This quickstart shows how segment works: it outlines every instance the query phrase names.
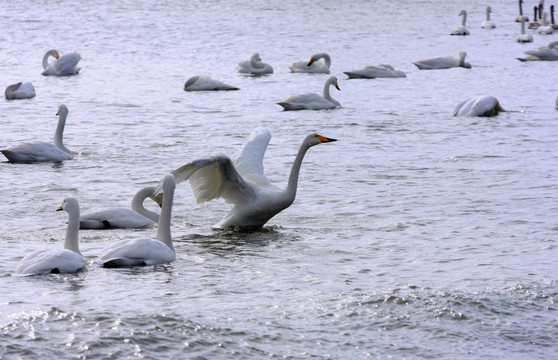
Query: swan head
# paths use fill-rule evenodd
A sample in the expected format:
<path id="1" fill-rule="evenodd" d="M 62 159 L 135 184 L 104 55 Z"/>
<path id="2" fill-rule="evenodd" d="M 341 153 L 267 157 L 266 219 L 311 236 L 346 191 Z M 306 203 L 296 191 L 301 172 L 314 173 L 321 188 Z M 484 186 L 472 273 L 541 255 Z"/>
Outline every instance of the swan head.
<path id="1" fill-rule="evenodd" d="M 45 54 L 46 57 L 51 56 L 55 57 L 57 59 L 61 58 L 60 57 L 60 56 L 58 51 L 54 49 L 50 50 Z"/>
<path id="2" fill-rule="evenodd" d="M 322 58 L 329 58 L 329 55 L 325 53 L 320 53 L 318 54 L 313 54 L 311 58 L 307 65 L 308 66 L 310 66 L 315 62 Z"/>
<path id="3" fill-rule="evenodd" d="M 459 14 L 458 15 L 458 16 L 462 16 L 462 15 L 466 16 L 467 15 L 467 11 L 465 10 L 461 10 Z"/>
<path id="4" fill-rule="evenodd" d="M 55 114 L 62 117 L 67 116 L 67 115 L 69 111 L 66 105 L 62 104 L 60 104 L 57 113 Z"/>
<path id="5" fill-rule="evenodd" d="M 255 61 L 261 61 L 261 59 L 259 53 L 255 53 L 252 55 L 252 59 Z"/>
<path id="6" fill-rule="evenodd" d="M 303 142 L 306 146 L 310 147 L 323 143 L 332 142 L 337 141 L 337 139 L 329 138 L 321 135 L 317 133 L 312 133 L 307 136 Z"/>
<path id="7" fill-rule="evenodd" d="M 339 87 L 337 78 L 335 76 L 331 76 L 328 80 L 327 83 L 333 86 L 337 89 L 340 90 L 340 87 Z"/>
<path id="8" fill-rule="evenodd" d="M 60 206 L 56 211 L 61 211 L 72 212 L 78 210 L 79 210 L 79 204 L 77 199 L 70 197 L 66 197 L 68 198 L 65 198 Z"/>

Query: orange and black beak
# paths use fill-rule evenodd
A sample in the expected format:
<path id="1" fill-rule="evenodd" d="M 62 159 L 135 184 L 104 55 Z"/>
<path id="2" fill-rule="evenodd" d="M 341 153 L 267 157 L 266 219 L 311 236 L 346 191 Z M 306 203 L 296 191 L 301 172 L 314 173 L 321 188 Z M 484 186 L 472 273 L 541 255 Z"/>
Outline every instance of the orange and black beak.
<path id="1" fill-rule="evenodd" d="M 318 139 L 322 142 L 332 142 L 337 141 L 337 139 L 329 138 L 319 135 L 318 134 Z"/>

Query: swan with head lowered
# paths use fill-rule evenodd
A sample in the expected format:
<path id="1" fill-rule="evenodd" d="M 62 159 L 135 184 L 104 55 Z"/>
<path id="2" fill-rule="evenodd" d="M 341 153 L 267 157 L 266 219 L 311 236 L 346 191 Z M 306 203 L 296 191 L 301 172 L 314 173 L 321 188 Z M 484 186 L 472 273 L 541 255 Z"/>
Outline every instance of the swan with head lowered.
<path id="1" fill-rule="evenodd" d="M 486 20 L 481 23 L 481 28 L 487 29 L 491 29 L 496 28 L 496 26 L 495 22 L 491 20 L 490 15 L 491 11 L 492 11 L 490 6 L 487 6 L 486 11 Z"/>
<path id="2" fill-rule="evenodd" d="M 239 88 L 225 83 L 219 80 L 215 80 L 208 76 L 193 76 L 187 80 L 184 86 L 184 91 L 220 91 L 239 90 Z"/>
<path id="3" fill-rule="evenodd" d="M 467 15 L 467 11 L 465 10 L 461 10 L 459 14 L 459 16 L 463 16 L 461 25 L 455 28 L 451 33 L 451 35 L 468 35 L 470 34 L 466 26 Z"/>
<path id="4" fill-rule="evenodd" d="M 273 67 L 269 64 L 262 62 L 262 61 L 258 53 L 254 53 L 250 59 L 251 60 L 244 60 L 238 63 L 237 68 L 238 72 L 242 73 L 246 73 L 254 75 L 258 75 L 271 74 L 273 73 Z"/>
<path id="5" fill-rule="evenodd" d="M 81 68 L 77 67 L 77 65 L 81 59 L 81 55 L 77 53 L 71 53 L 60 56 L 58 50 L 50 50 L 44 55 L 42 64 L 44 69 L 41 75 L 66 76 L 74 75 L 78 74 Z M 48 62 L 50 57 L 54 57 L 56 59 L 51 63 Z"/>
<path id="6" fill-rule="evenodd" d="M 470 98 L 458 104 L 452 112 L 452 116 L 470 116 L 489 117 L 498 115 L 499 112 L 505 111 L 500 104 L 497 98 L 493 96 L 481 96 L 483 95 Z"/>
<path id="7" fill-rule="evenodd" d="M 27 82 L 23 83 L 19 81 L 18 83 L 10 85 L 5 89 L 5 97 L 7 100 L 24 99 L 30 99 L 36 96 L 35 89 L 31 82 Z"/>
<path id="8" fill-rule="evenodd" d="M 234 161 L 227 156 L 222 154 L 193 161 L 173 171 L 178 183 L 188 180 L 198 204 L 222 197 L 226 202 L 234 204 L 232 208 L 222 221 L 216 226 L 220 228 L 227 228 L 240 229 L 261 227 L 273 217 L 291 205 L 295 199 L 300 170 L 305 155 L 309 148 L 319 144 L 337 141 L 314 133 L 307 136 L 301 144 L 292 166 L 286 189 L 280 189 L 272 184 L 264 174 L 263 167 L 263 158 L 271 137 L 270 130 L 263 128 L 256 128 L 241 149 L 239 154 Z M 159 190 L 154 197 L 159 200 Z"/>
<path id="9" fill-rule="evenodd" d="M 115 208 L 98 211 L 80 216 L 80 229 L 104 229 L 127 228 L 141 228 L 156 224 L 159 218 L 158 214 L 145 208 L 143 204 L 145 199 L 152 197 L 155 187 L 151 186 L 147 186 L 139 190 L 132 199 L 131 205 L 131 209 L 123 208 Z"/>
<path id="10" fill-rule="evenodd" d="M 317 110 L 332 109 L 341 106 L 339 102 L 332 98 L 329 90 L 330 86 L 334 86 L 336 89 L 340 90 L 336 76 L 332 76 L 324 83 L 323 93 L 323 97 L 315 93 L 311 93 L 292 95 L 280 102 L 277 103 L 285 109 L 283 110 L 302 110 L 306 109 L 313 110 Z"/>
<path id="11" fill-rule="evenodd" d="M 57 211 L 63 210 L 69 213 L 69 218 L 65 241 L 64 245 L 64 249 L 38 250 L 30 253 L 23 258 L 16 269 L 16 274 L 25 276 L 54 273 L 70 273 L 78 271 L 85 266 L 86 262 L 80 252 L 78 235 L 79 229 L 79 202 L 75 199 L 68 196 Z"/>
<path id="12" fill-rule="evenodd" d="M 529 50 L 524 52 L 528 56 L 521 58 L 516 58 L 522 62 L 529 61 L 558 61 L 558 41 L 554 41 L 547 44 L 549 46 L 537 48 L 539 49 Z"/>
<path id="13" fill-rule="evenodd" d="M 135 239 L 125 239 L 117 242 L 103 250 L 96 261 L 105 267 L 126 267 L 161 264 L 168 263 L 174 261 L 176 256 L 172 240 L 170 227 L 174 193 L 176 183 L 173 175 L 168 174 L 163 177 L 162 182 L 161 189 L 162 194 L 159 200 L 161 204 L 161 211 L 158 224 L 156 239 L 145 238 Z"/>
<path id="14" fill-rule="evenodd" d="M 59 118 L 54 138 L 54 143 L 40 142 L 24 143 L 14 147 L 2 150 L 0 150 L 8 160 L 9 162 L 18 163 L 31 163 L 36 162 L 59 161 L 68 160 L 73 158 L 72 152 L 63 145 L 63 133 L 68 112 L 68 108 L 63 104 L 59 106 L 57 114 Z"/>
<path id="15" fill-rule="evenodd" d="M 407 76 L 403 71 L 397 70 L 390 65 L 385 64 L 381 64 L 377 66 L 372 66 L 370 65 L 366 66 L 362 69 L 353 70 L 344 72 L 350 79 L 357 79 L 361 78 L 365 79 L 384 78 L 403 78 Z"/>
<path id="16" fill-rule="evenodd" d="M 463 51 L 459 53 L 459 59 L 450 56 L 425 59 L 419 60 L 413 63 L 421 70 L 444 69 L 459 67 L 470 69 L 472 65 L 468 62 L 465 62 L 466 52 Z"/>
<path id="17" fill-rule="evenodd" d="M 326 53 L 319 53 L 312 55 L 309 61 L 302 60 L 292 63 L 289 67 L 291 72 L 300 73 L 324 73 L 329 74 L 330 71 L 331 61 L 330 55 Z M 320 59 L 324 59 L 323 63 Z"/>

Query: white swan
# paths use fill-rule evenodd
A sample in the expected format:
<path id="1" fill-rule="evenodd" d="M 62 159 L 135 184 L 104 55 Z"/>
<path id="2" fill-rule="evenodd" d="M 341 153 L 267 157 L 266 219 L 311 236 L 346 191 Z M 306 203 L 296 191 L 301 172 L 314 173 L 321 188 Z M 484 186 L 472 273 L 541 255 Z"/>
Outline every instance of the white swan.
<path id="1" fill-rule="evenodd" d="M 516 58 L 522 62 L 529 61 L 558 61 L 558 41 L 554 41 L 550 43 L 549 42 L 548 46 L 539 48 L 534 50 L 529 50 L 524 52 L 528 56 L 521 58 Z"/>
<path id="2" fill-rule="evenodd" d="M 171 229 L 170 227 L 174 193 L 176 184 L 174 176 L 167 174 L 162 181 L 162 206 L 158 226 L 156 239 L 145 238 L 135 239 L 125 239 L 117 242 L 103 250 L 96 261 L 106 267 L 125 267 L 162 264 L 174 261 L 176 257 L 171 235 Z"/>
<path id="3" fill-rule="evenodd" d="M 184 86 L 184 91 L 204 91 L 235 90 L 239 90 L 239 88 L 225 83 L 221 81 L 212 79 L 208 76 L 193 76 L 187 80 Z"/>
<path id="4" fill-rule="evenodd" d="M 537 28 L 537 33 L 543 35 L 549 35 L 553 34 L 553 26 L 549 23 L 547 19 L 548 15 L 547 12 L 543 12 L 542 21 L 541 25 Z"/>
<path id="5" fill-rule="evenodd" d="M 498 101 L 496 97 L 492 96 L 476 96 L 468 99 L 458 104 L 452 112 L 452 116 L 476 116 L 487 117 L 496 116 L 501 111 L 505 111 L 501 106 Z"/>
<path id="6" fill-rule="evenodd" d="M 39 142 L 25 143 L 19 145 L 8 149 L 0 150 L 9 161 L 15 163 L 27 163 L 53 161 L 59 161 L 68 160 L 73 158 L 72 152 L 63 145 L 63 133 L 68 112 L 68 108 L 63 104 L 59 106 L 57 114 L 59 117 L 58 123 L 54 137 L 54 143 Z"/>
<path id="7" fill-rule="evenodd" d="M 529 21 L 529 17 L 528 16 L 523 14 L 522 4 L 525 2 L 523 0 L 519 0 L 519 14 L 516 18 L 515 20 L 516 22 L 520 22 L 524 21 L 527 22 Z"/>
<path id="8" fill-rule="evenodd" d="M 291 205 L 295 199 L 300 169 L 304 157 L 309 148 L 321 143 L 337 141 L 314 133 L 307 136 L 301 144 L 291 169 L 287 188 L 282 190 L 273 185 L 263 172 L 263 158 L 271 136 L 270 130 L 263 128 L 257 128 L 249 137 L 234 162 L 227 156 L 222 154 L 207 158 L 196 160 L 173 171 L 178 183 L 187 180 L 189 181 L 198 204 L 222 197 L 227 203 L 232 203 L 233 207 L 223 220 L 216 226 L 220 228 L 257 228 L 262 226 L 274 216 Z"/>
<path id="9" fill-rule="evenodd" d="M 312 55 L 309 61 L 302 60 L 292 63 L 289 67 L 292 72 L 299 73 L 323 73 L 330 74 L 331 59 L 328 53 L 318 53 L 313 55 Z M 324 62 L 319 61 L 322 58 Z"/>
<path id="10" fill-rule="evenodd" d="M 273 67 L 269 64 L 262 62 L 260 57 L 258 53 L 254 53 L 250 60 L 244 60 L 238 63 L 237 68 L 238 72 L 243 73 L 247 73 L 256 75 L 269 74 L 273 74 Z"/>
<path id="11" fill-rule="evenodd" d="M 461 10 L 458 16 L 463 16 L 461 25 L 455 28 L 451 33 L 451 35 L 469 35 L 469 32 L 467 28 L 466 29 L 467 11 L 465 10 Z"/>
<path id="12" fill-rule="evenodd" d="M 132 200 L 131 209 L 123 208 L 115 208 L 98 211 L 80 216 L 80 229 L 99 229 L 122 228 L 141 228 L 155 224 L 158 220 L 159 216 L 158 214 L 147 209 L 143 205 L 144 200 L 152 196 L 155 189 L 152 185 L 141 189 L 136 193 Z"/>
<path id="13" fill-rule="evenodd" d="M 442 69 L 446 69 L 456 67 L 461 67 L 469 69 L 473 66 L 468 62 L 465 62 L 466 52 L 459 52 L 459 59 L 450 56 L 425 59 L 419 60 L 413 63 L 421 70 Z"/>
<path id="14" fill-rule="evenodd" d="M 42 63 L 44 70 L 41 75 L 66 76 L 78 74 L 81 68 L 78 68 L 77 65 L 81 59 L 81 55 L 77 53 L 71 53 L 60 56 L 58 50 L 50 50 L 44 55 Z M 49 64 L 48 60 L 51 56 L 56 59 L 54 62 Z"/>
<path id="15" fill-rule="evenodd" d="M 36 96 L 35 89 L 31 82 L 27 82 L 23 83 L 19 81 L 18 83 L 10 85 L 5 89 L 5 97 L 7 100 L 22 99 L 30 99 Z"/>
<path id="16" fill-rule="evenodd" d="M 525 29 L 525 24 L 526 20 L 524 18 L 522 22 L 521 20 L 521 33 L 515 37 L 516 42 L 524 43 L 529 42 L 533 42 L 533 36 L 530 34 L 526 34 Z"/>
<path id="17" fill-rule="evenodd" d="M 495 22 L 491 20 L 490 15 L 491 11 L 491 7 L 489 6 L 487 6 L 486 11 L 486 20 L 481 23 L 481 28 L 487 29 L 491 29 L 496 28 L 496 26 Z"/>
<path id="18" fill-rule="evenodd" d="M 339 102 L 332 98 L 329 91 L 330 86 L 333 86 L 339 90 L 340 90 L 336 76 L 331 76 L 325 83 L 323 90 L 323 97 L 315 93 L 309 93 L 296 95 L 292 95 L 280 102 L 277 103 L 285 109 L 283 110 L 302 110 L 306 109 L 315 110 L 332 109 L 341 106 Z"/>
<path id="19" fill-rule="evenodd" d="M 377 66 L 366 66 L 362 69 L 353 70 L 344 72 L 350 79 L 357 78 L 371 78 L 369 79 L 378 78 L 403 78 L 407 75 L 402 71 L 393 69 L 393 66 L 385 64 L 381 64 Z"/>
<path id="20" fill-rule="evenodd" d="M 79 227 L 79 202 L 75 199 L 68 196 L 57 211 L 63 210 L 69 213 L 69 218 L 65 241 L 64 245 L 64 249 L 38 250 L 30 253 L 23 258 L 16 269 L 16 274 L 24 276 L 53 273 L 71 273 L 77 271 L 85 266 L 86 262 L 80 252 L 78 235 Z"/>

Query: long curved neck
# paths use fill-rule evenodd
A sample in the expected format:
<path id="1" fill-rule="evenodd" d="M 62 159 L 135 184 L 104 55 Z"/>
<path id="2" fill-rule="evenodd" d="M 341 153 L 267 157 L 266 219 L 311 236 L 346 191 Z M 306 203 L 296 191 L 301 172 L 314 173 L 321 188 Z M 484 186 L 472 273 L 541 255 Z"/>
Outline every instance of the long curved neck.
<path id="1" fill-rule="evenodd" d="M 161 212 L 159 219 L 157 234 L 157 239 L 167 245 L 174 253 L 174 249 L 171 236 L 171 231 L 170 227 L 171 221 L 171 215 L 173 203 L 174 190 L 174 186 L 165 186 L 163 189 L 163 202 Z"/>
<path id="2" fill-rule="evenodd" d="M 462 22 L 462 26 L 466 27 L 464 26 L 466 26 L 467 14 L 464 10 L 463 15 Z"/>
<path id="3" fill-rule="evenodd" d="M 51 51 L 48 51 L 44 56 L 42 62 L 43 68 L 46 69 L 49 67 L 49 63 L 48 60 L 50 56 L 54 56 Z"/>
<path id="4" fill-rule="evenodd" d="M 155 222 L 158 222 L 159 218 L 158 214 L 145 208 L 143 204 L 144 204 L 145 199 L 153 195 L 155 188 L 156 187 L 151 186 L 145 187 L 139 190 L 135 195 L 132 200 L 131 205 L 131 209 L 148 218 Z"/>
<path id="5" fill-rule="evenodd" d="M 331 59 L 329 55 L 325 53 L 320 56 L 324 59 L 325 62 L 325 64 L 329 69 L 331 65 Z"/>
<path id="6" fill-rule="evenodd" d="M 69 219 L 68 224 L 64 246 L 64 248 L 75 252 L 81 255 L 79 248 L 79 240 L 78 236 L 79 236 L 80 217 L 80 213 L 79 208 L 72 210 L 69 214 Z"/>
<path id="7" fill-rule="evenodd" d="M 298 182 L 300 170 L 304 157 L 310 146 L 303 142 L 303 144 L 301 145 L 293 163 L 290 174 L 287 187 L 285 191 L 286 198 L 289 202 L 289 206 L 293 202 L 296 196 Z"/>
<path id="8" fill-rule="evenodd" d="M 327 81 L 324 86 L 323 93 L 323 97 L 327 100 L 339 106 L 339 102 L 332 98 L 330 94 L 330 90 L 331 82 Z"/>
<path id="9" fill-rule="evenodd" d="M 59 119 L 55 133 L 54 138 L 54 145 L 58 147 L 67 152 L 69 152 L 69 150 L 64 147 L 63 142 L 63 133 L 64 131 L 67 114 L 66 112 L 63 112 L 59 114 Z"/>

